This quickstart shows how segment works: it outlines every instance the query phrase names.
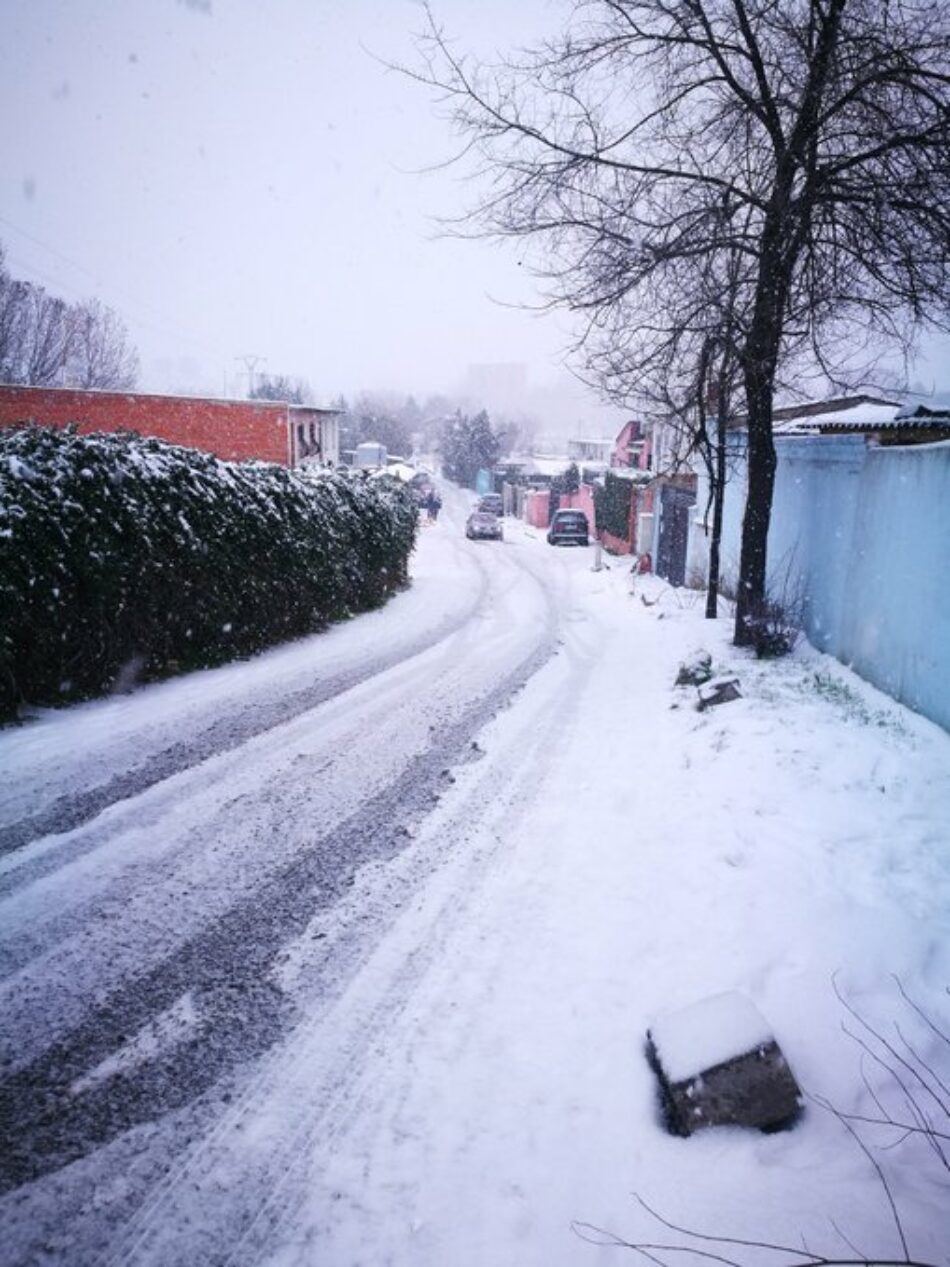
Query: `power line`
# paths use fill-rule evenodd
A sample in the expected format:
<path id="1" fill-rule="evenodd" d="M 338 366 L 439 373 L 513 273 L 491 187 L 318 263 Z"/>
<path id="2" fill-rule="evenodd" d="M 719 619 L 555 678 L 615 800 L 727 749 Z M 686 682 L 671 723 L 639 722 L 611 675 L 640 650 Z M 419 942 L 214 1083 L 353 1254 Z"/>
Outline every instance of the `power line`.
<path id="1" fill-rule="evenodd" d="M 154 332 L 200 349 L 217 360 L 221 360 L 222 352 L 177 328 L 168 328 L 174 325 L 174 319 L 136 297 L 126 291 L 126 304 L 134 310 L 138 308 L 139 312 L 134 314 L 134 319 L 137 323 Z M 91 280 L 100 294 L 104 293 L 100 280 L 94 273 L 59 250 L 0 215 L 0 222 Z M 38 277 L 52 287 L 69 292 L 81 299 L 86 297 L 76 286 L 53 277 L 38 267 L 9 255 L 10 260 L 19 268 Z M 141 310 L 149 311 L 161 321 L 169 325 L 157 325 L 141 316 Z M 124 293 L 122 288 L 113 286 L 109 289 L 120 296 Z"/>

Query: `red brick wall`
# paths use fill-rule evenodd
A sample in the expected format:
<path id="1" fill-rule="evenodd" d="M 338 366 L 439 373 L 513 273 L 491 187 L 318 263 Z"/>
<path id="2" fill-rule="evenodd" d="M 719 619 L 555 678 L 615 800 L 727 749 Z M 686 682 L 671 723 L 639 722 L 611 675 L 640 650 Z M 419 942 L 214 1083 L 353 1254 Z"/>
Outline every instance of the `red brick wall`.
<path id="1" fill-rule="evenodd" d="M 0 385 L 0 427 L 29 421 L 58 426 L 75 423 L 81 433 L 127 430 L 210 452 L 226 460 L 255 459 L 290 464 L 287 407 L 278 403 L 225 401 L 208 399 Z"/>

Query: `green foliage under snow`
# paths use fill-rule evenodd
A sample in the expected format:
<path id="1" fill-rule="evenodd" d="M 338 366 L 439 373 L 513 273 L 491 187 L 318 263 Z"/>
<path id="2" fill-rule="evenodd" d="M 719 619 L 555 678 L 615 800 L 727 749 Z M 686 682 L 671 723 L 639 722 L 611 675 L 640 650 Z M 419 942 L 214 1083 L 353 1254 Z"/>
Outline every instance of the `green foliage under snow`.
<path id="1" fill-rule="evenodd" d="M 572 462 L 563 472 L 553 477 L 549 492 L 549 519 L 560 507 L 562 494 L 572 495 L 578 492 L 580 487 L 580 473 L 576 463 Z"/>
<path id="2" fill-rule="evenodd" d="M 498 437 L 492 431 L 487 413 L 483 410 L 473 417 L 458 413 L 446 422 L 441 439 L 441 449 L 443 470 L 450 479 L 465 487 L 474 487 L 479 470 L 491 470 L 498 460 L 500 449 Z"/>
<path id="3" fill-rule="evenodd" d="M 630 521 L 631 503 L 634 491 L 634 483 L 629 479 L 606 471 L 603 483 L 594 485 L 594 502 L 596 523 L 598 531 L 605 531 L 617 539 L 625 541 L 630 541 Z"/>
<path id="4" fill-rule="evenodd" d="M 377 606 L 406 581 L 408 557 L 415 541 L 417 512 L 410 492 L 396 481 L 337 472 L 298 474 L 276 465 L 227 463 L 207 454 L 124 433 L 83 436 L 53 428 L 27 427 L 0 432 L 0 717 L 13 717 L 19 703 L 52 704 L 104 693 L 129 678 L 213 665 L 316 630 L 355 612 Z"/>

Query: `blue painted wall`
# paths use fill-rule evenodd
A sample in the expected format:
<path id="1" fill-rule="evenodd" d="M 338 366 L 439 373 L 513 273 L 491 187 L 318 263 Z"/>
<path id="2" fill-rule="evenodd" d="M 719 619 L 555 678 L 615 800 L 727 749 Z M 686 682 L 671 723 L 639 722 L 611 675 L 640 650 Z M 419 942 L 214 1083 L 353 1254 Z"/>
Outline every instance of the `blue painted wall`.
<path id="1" fill-rule="evenodd" d="M 851 566 L 847 579 L 846 600 L 833 652 L 890 694 L 950 729 L 950 443 L 911 449 L 869 449 L 862 469 Z"/>
<path id="2" fill-rule="evenodd" d="M 818 648 L 839 654 L 836 644 L 846 603 L 847 580 L 855 546 L 854 527 L 861 490 L 861 471 L 868 450 L 863 437 L 777 439 L 778 464 L 769 543 L 769 585 L 779 598 L 784 588 L 803 591 L 807 635 Z"/>
<path id="3" fill-rule="evenodd" d="M 839 658 L 883 690 L 950 730 L 950 443 L 908 447 L 870 447 L 862 437 L 776 438 L 778 462 L 769 545 L 770 589 L 776 594 L 801 588 L 804 597 L 806 633 L 815 646 Z M 739 552 L 745 483 L 740 441 L 736 473 L 727 487 L 723 548 L 724 576 L 734 581 Z M 701 510 L 705 496 L 701 478 L 697 505 Z"/>

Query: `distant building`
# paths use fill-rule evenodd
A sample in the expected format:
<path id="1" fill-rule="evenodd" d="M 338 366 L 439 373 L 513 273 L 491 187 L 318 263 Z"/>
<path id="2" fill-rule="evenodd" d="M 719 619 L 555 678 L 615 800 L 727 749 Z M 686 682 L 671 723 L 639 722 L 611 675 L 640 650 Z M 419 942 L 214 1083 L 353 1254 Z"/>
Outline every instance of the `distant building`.
<path id="1" fill-rule="evenodd" d="M 227 461 L 261 460 L 293 467 L 308 463 L 337 465 L 339 456 L 337 411 L 280 402 L 235 400 L 8 385 L 0 385 L 0 427 L 31 423 L 62 427 L 73 423 L 81 434 L 125 430 L 211 453 Z"/>
<path id="2" fill-rule="evenodd" d="M 367 441 L 357 445 L 354 451 L 352 465 L 357 469 L 365 469 L 374 470 L 386 466 L 388 459 L 386 446 L 379 442 L 373 441 Z"/>
<path id="3" fill-rule="evenodd" d="M 653 465 L 652 456 L 652 428 L 638 420 L 630 420 L 623 426 L 612 444 L 609 458 L 611 467 L 651 470 Z"/>
<path id="4" fill-rule="evenodd" d="M 609 465 L 614 450 L 616 441 L 610 437 L 600 439 L 569 439 L 567 445 L 568 458 L 580 464 L 584 463 Z"/>

